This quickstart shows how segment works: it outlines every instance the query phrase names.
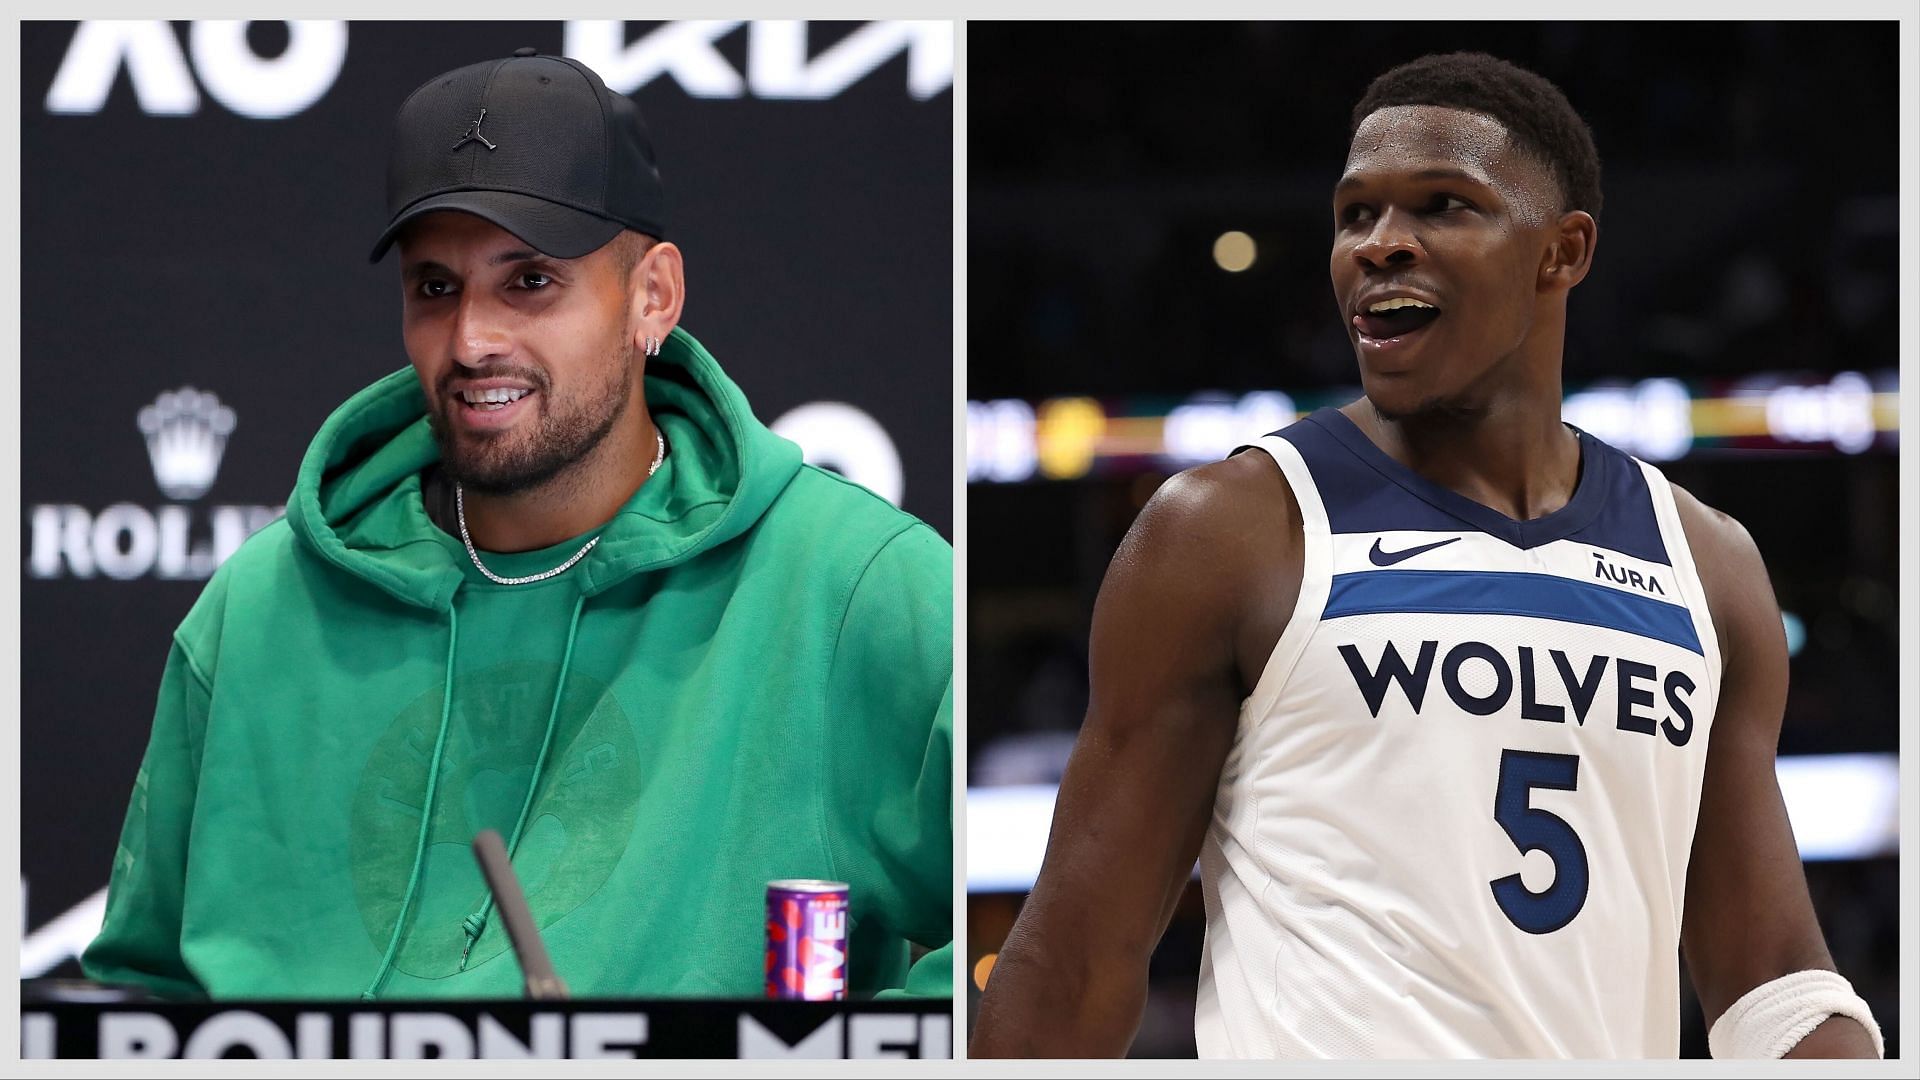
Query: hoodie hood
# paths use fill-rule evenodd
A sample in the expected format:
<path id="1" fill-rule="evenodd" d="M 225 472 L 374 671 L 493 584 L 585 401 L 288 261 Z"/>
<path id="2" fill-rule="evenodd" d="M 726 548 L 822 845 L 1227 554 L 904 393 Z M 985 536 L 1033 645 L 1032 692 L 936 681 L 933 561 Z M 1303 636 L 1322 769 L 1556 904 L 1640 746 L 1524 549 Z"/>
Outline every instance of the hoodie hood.
<path id="1" fill-rule="evenodd" d="M 676 328 L 646 365 L 646 402 L 670 449 L 659 470 L 601 530 L 599 544 L 571 571 L 584 596 L 592 596 L 640 572 L 674 565 L 743 534 L 759 519 L 801 467 L 801 449 L 758 422 L 740 391 L 699 342 Z M 441 529 L 429 519 L 421 497 L 421 473 L 440 458 L 428 424 L 425 396 L 414 370 L 406 368 L 386 376 L 352 397 L 328 418 L 304 456 L 287 510 L 287 521 L 298 540 L 332 564 L 407 603 L 436 610 L 447 607 L 466 575 Z"/>

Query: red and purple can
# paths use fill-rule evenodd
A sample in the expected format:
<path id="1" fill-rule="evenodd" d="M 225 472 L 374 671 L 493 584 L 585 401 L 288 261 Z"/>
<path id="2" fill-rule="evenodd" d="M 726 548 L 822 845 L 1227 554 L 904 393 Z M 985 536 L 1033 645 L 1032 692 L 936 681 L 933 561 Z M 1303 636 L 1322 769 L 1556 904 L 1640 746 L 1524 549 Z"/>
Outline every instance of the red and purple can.
<path id="1" fill-rule="evenodd" d="M 846 883 L 817 880 L 779 880 L 767 885 L 767 907 L 766 996 L 773 999 L 818 1000 L 842 1000 L 846 997 L 849 887 Z"/>

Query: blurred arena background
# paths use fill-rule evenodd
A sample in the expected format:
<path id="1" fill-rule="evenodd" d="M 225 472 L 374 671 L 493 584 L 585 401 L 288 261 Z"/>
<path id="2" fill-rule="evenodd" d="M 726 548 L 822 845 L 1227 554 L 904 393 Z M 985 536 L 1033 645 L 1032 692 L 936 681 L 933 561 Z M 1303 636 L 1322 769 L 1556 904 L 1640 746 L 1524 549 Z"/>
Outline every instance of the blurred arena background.
<path id="1" fill-rule="evenodd" d="M 387 134 L 401 99 L 433 74 L 528 47 L 581 60 L 639 103 L 652 133 L 669 199 L 671 236 L 685 252 L 689 293 L 684 325 L 709 347 L 766 421 L 804 446 L 809 460 L 849 475 L 952 536 L 952 23 L 942 22 L 411 23 L 208 22 L 24 23 L 21 30 L 21 389 L 34 408 L 22 411 L 22 976 L 78 974 L 73 958 L 97 930 L 117 838 L 147 734 L 170 635 L 220 560 L 281 511 L 300 457 L 324 418 L 354 391 L 403 365 L 395 259 L 369 266 L 366 255 L 383 224 Z"/>
<path id="2" fill-rule="evenodd" d="M 1319 407 L 1359 397 L 1353 357 L 1327 281 L 1331 188 L 1346 155 L 1348 113 L 1374 75 L 1423 53 L 1479 48 L 1536 70 L 1559 84 L 1596 133 L 1606 199 L 1595 271 L 1574 293 L 1565 370 L 1569 420 L 1662 467 L 1676 482 L 1745 523 L 1768 562 L 1793 656 L 1780 776 L 1833 958 L 1871 1005 L 1898 1054 L 1897 691 L 1897 24 L 1384 23 L 1065 25 L 969 24 L 969 944 L 973 1002 L 1040 863 L 1056 784 L 1086 703 L 1086 635 L 1093 600 L 1111 554 L 1143 503 L 1165 478 Z M 1188 1056 L 1204 916 L 1194 882 L 1156 955 L 1135 1057 Z M 1682 1055 L 1706 1056 L 1705 1029 L 1685 977 Z"/>

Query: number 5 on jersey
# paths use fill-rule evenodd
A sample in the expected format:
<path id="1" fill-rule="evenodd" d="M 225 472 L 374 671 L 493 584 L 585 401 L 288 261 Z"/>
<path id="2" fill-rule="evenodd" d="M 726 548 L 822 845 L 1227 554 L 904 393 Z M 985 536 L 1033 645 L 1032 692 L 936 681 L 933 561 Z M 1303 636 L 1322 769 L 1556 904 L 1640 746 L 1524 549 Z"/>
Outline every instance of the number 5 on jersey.
<path id="1" fill-rule="evenodd" d="M 1522 931 L 1535 934 L 1548 934 L 1567 925 L 1581 910 L 1589 889 L 1589 866 L 1584 846 L 1577 833 L 1562 817 L 1531 805 L 1532 789 L 1576 790 L 1579 758 L 1575 755 L 1541 753 L 1507 749 L 1502 752 L 1493 816 L 1522 854 L 1543 849 L 1555 863 L 1552 883 L 1540 893 L 1527 888 L 1518 872 L 1491 882 L 1492 894 L 1504 914 Z"/>

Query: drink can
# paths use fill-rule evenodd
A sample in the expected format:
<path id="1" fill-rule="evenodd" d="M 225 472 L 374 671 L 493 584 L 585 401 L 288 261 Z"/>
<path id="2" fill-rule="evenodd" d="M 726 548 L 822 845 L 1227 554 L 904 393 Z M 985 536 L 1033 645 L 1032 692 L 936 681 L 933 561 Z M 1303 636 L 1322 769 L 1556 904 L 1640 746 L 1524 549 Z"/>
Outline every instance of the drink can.
<path id="1" fill-rule="evenodd" d="M 779 880 L 767 884 L 766 959 L 766 997 L 773 999 L 812 1000 L 842 1000 L 846 997 L 849 887 L 846 883 L 817 880 Z"/>

